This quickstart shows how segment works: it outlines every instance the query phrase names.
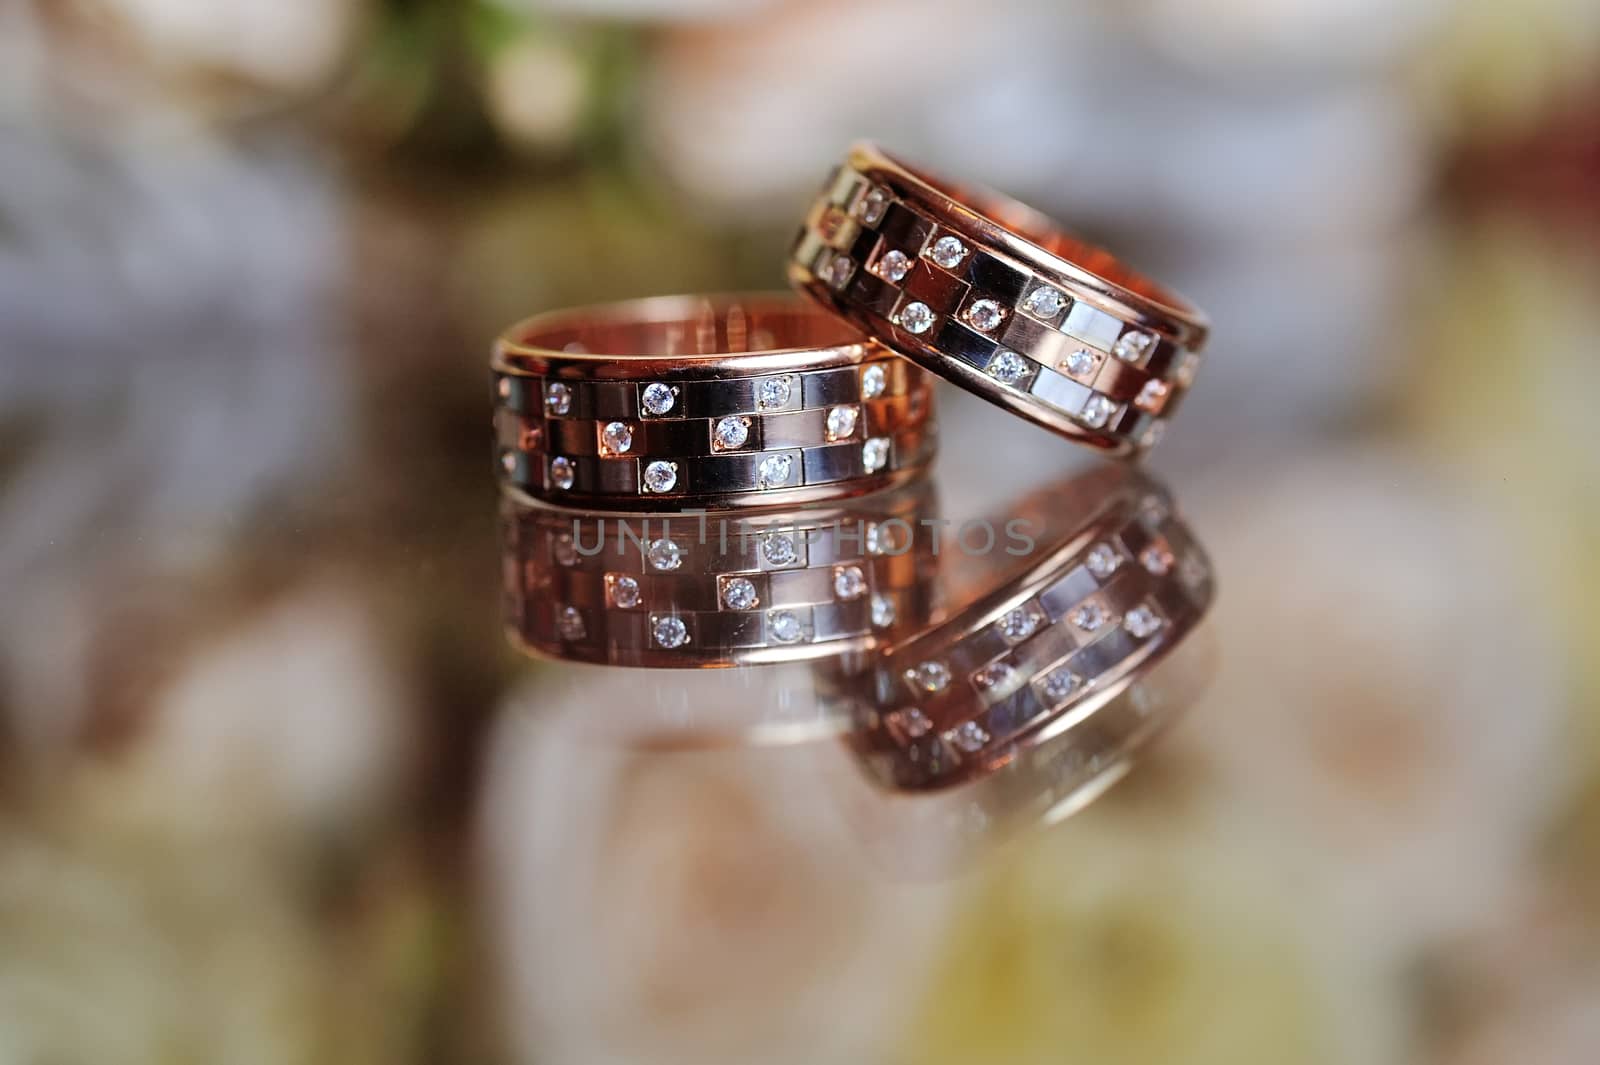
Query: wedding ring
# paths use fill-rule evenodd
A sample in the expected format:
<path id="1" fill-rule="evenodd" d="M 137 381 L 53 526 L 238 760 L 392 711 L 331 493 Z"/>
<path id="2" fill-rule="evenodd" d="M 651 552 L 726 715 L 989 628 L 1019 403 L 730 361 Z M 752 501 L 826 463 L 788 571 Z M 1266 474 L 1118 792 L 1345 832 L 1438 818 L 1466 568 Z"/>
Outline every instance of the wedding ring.
<path id="1" fill-rule="evenodd" d="M 1064 436 L 1117 455 L 1139 454 L 1156 445 L 1192 382 L 1209 326 L 1201 311 L 1104 252 L 1072 237 L 1048 219 L 1015 200 L 985 190 L 963 189 L 898 161 L 873 145 L 861 143 L 825 183 L 792 250 L 788 276 L 796 287 L 858 328 L 937 375 Z"/>
<path id="2" fill-rule="evenodd" d="M 1191 635 L 1215 594 L 1210 564 L 1164 488 L 1126 467 L 1112 467 L 1053 486 L 1014 516 L 1038 531 L 1038 550 L 1020 570 L 1001 579 L 976 575 L 966 582 L 981 592 L 946 621 L 885 649 L 872 672 L 839 681 L 849 716 L 859 723 L 855 738 L 858 753 L 874 776 L 897 789 L 939 788 L 988 775 L 1067 733 L 1105 731 L 1087 723 Z M 1148 733 L 1134 721 L 1110 730 L 1091 775 L 1126 759 Z M 974 559 L 946 555 L 971 569 Z"/>
<path id="3" fill-rule="evenodd" d="M 665 297 L 537 316 L 511 328 L 496 344 L 493 361 L 499 460 L 504 481 L 536 498 L 573 506 L 653 510 L 807 502 L 855 495 L 899 484 L 927 465 L 935 448 L 931 382 L 923 372 L 828 314 L 787 296 Z"/>
<path id="4" fill-rule="evenodd" d="M 925 477 L 900 487 L 841 503 L 727 513 L 601 514 L 558 508 L 508 495 L 502 507 L 505 614 L 513 642 L 532 653 L 563 660 L 642 667 L 714 667 L 794 661 L 863 652 L 916 631 L 930 618 L 931 558 L 914 536 L 933 512 L 934 492 Z"/>

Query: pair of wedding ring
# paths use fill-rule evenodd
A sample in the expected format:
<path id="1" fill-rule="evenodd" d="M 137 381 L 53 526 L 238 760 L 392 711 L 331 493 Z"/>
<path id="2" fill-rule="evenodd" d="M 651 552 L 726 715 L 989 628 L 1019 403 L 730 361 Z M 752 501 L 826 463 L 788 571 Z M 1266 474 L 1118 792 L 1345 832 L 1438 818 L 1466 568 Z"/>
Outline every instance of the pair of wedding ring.
<path id="1" fill-rule="evenodd" d="M 774 297 L 677 297 L 536 316 L 509 329 L 494 353 L 499 453 L 505 483 L 529 496 L 560 505 L 653 511 L 796 503 L 849 497 L 900 484 L 930 462 L 936 445 L 931 373 L 1067 438 L 1117 456 L 1140 455 L 1156 444 L 1193 380 L 1207 328 L 1203 314 L 1184 301 L 1006 196 L 958 188 L 898 162 L 872 145 L 858 145 L 813 202 L 789 259 L 789 278 L 811 305 Z"/>

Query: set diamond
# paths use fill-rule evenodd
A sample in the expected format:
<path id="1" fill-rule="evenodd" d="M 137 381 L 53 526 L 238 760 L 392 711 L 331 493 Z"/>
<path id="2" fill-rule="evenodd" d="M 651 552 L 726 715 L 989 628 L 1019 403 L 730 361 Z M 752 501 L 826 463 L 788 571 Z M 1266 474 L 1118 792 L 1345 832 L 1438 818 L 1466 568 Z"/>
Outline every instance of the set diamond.
<path id="1" fill-rule="evenodd" d="M 862 454 L 862 461 L 865 472 L 872 473 L 880 471 L 888 462 L 890 450 L 890 441 L 886 438 L 881 438 L 868 439 L 863 445 Z"/>
<path id="2" fill-rule="evenodd" d="M 1153 609 L 1145 605 L 1140 605 L 1128 611 L 1124 618 L 1123 623 L 1127 631 L 1135 637 L 1143 639 L 1156 633 L 1162 626 L 1162 619 Z"/>
<path id="3" fill-rule="evenodd" d="M 625 609 L 631 609 L 639 605 L 641 598 L 641 589 L 637 580 L 628 576 L 612 576 L 608 579 L 613 605 Z"/>
<path id="4" fill-rule="evenodd" d="M 968 323 L 981 332 L 991 332 L 1001 324 L 1005 316 L 1005 312 L 996 301 L 989 299 L 977 299 L 966 309 L 964 316 Z"/>
<path id="5" fill-rule="evenodd" d="M 613 421 L 606 424 L 602 432 L 602 445 L 604 450 L 612 454 L 622 454 L 627 452 L 631 449 L 633 440 L 633 430 L 627 423 L 619 421 Z"/>
<path id="6" fill-rule="evenodd" d="M 570 459 L 563 457 L 556 457 L 551 460 L 549 468 L 549 477 L 553 486 L 563 491 L 572 489 L 575 479 L 575 468 Z"/>
<path id="7" fill-rule="evenodd" d="M 749 438 L 750 419 L 736 416 L 722 417 L 715 425 L 713 432 L 715 447 L 719 450 L 735 450 L 744 446 Z"/>
<path id="8" fill-rule="evenodd" d="M 976 721 L 968 721 L 945 733 L 943 737 L 947 743 L 966 753 L 974 753 L 981 749 L 990 739 L 989 735 Z"/>
<path id="9" fill-rule="evenodd" d="M 1029 361 L 1012 351 L 1005 349 L 998 349 L 990 359 L 985 372 L 1002 383 L 1014 386 L 1025 380 L 1029 375 L 1031 368 Z"/>
<path id="10" fill-rule="evenodd" d="M 884 366 L 880 363 L 874 363 L 864 368 L 861 373 L 860 390 L 863 399 L 872 399 L 881 396 L 886 388 L 886 372 Z"/>
<path id="11" fill-rule="evenodd" d="M 760 410 L 767 411 L 783 408 L 789 403 L 792 393 L 792 380 L 788 375 L 767 379 L 761 382 L 757 394 L 758 406 Z"/>
<path id="12" fill-rule="evenodd" d="M 936 240 L 929 248 L 928 257 L 939 266 L 949 270 L 957 267 L 968 254 L 968 249 L 957 237 L 946 235 Z"/>
<path id="13" fill-rule="evenodd" d="M 794 463 L 793 456 L 786 454 L 776 454 L 765 457 L 760 463 L 758 473 L 761 488 L 772 488 L 787 485 L 790 480 Z"/>
<path id="14" fill-rule="evenodd" d="M 858 599 L 867 592 L 867 583 L 860 566 L 848 565 L 839 567 L 834 571 L 833 587 L 836 598 L 842 601 Z"/>
<path id="15" fill-rule="evenodd" d="M 545 395 L 545 407 L 547 414 L 554 416 L 564 416 L 570 412 L 572 401 L 572 392 L 568 385 L 560 382 L 553 382 L 547 385 Z"/>
<path id="16" fill-rule="evenodd" d="M 1148 333 L 1137 330 L 1130 330 L 1122 335 L 1113 345 L 1112 354 L 1120 360 L 1130 363 L 1137 363 L 1142 359 L 1155 343 L 1155 337 Z"/>
<path id="17" fill-rule="evenodd" d="M 672 491 L 677 482 L 677 464 L 665 461 L 653 461 L 646 466 L 643 476 L 644 488 L 653 493 L 664 493 Z"/>
<path id="18" fill-rule="evenodd" d="M 908 274 L 912 265 L 912 260 L 904 252 L 897 250 L 890 250 L 881 255 L 872 271 L 885 280 L 895 284 L 901 282 Z"/>
<path id="19" fill-rule="evenodd" d="M 1039 286 L 1028 293 L 1023 303 L 1023 309 L 1031 315 L 1048 321 L 1054 319 L 1068 303 L 1064 294 L 1050 286 Z"/>
<path id="20" fill-rule="evenodd" d="M 659 538 L 651 542 L 646 553 L 646 559 L 650 566 L 657 571 L 668 572 L 679 569 L 683 560 L 683 551 L 677 543 L 669 538 Z"/>
<path id="21" fill-rule="evenodd" d="M 732 610 L 749 610 L 760 604 L 757 590 L 753 582 L 746 578 L 736 577 L 727 579 L 723 584 L 721 597 L 723 605 Z"/>
<path id="22" fill-rule="evenodd" d="M 1093 546 L 1086 559 L 1086 566 L 1095 577 L 1102 579 L 1110 577 L 1122 564 L 1122 556 L 1111 544 L 1101 543 Z"/>
<path id="23" fill-rule="evenodd" d="M 896 318 L 897 324 L 909 332 L 915 334 L 925 333 L 933 325 L 935 318 L 934 314 L 927 304 L 917 301 L 912 301 L 901 308 Z"/>
<path id="24" fill-rule="evenodd" d="M 563 606 L 558 613 L 556 621 L 558 632 L 562 639 L 569 641 L 577 641 L 586 638 L 586 627 L 582 614 L 573 606 Z"/>
<path id="25" fill-rule="evenodd" d="M 769 564 L 776 566 L 786 566 L 794 564 L 799 558 L 798 549 L 793 535 L 775 532 L 769 532 L 762 537 L 761 547 L 763 556 Z"/>
<path id="26" fill-rule="evenodd" d="M 671 615 L 652 618 L 651 633 L 657 644 L 663 648 L 675 649 L 689 643 L 689 636 L 686 624 L 681 618 Z"/>
<path id="27" fill-rule="evenodd" d="M 782 643 L 796 643 L 805 636 L 804 626 L 796 613 L 785 608 L 769 612 L 767 619 L 768 629 L 775 641 Z"/>
<path id="28" fill-rule="evenodd" d="M 951 676 L 948 666 L 939 661 L 927 661 L 905 671 L 904 677 L 913 689 L 929 694 L 936 694 L 948 688 Z"/>
<path id="29" fill-rule="evenodd" d="M 854 434 L 858 416 L 858 409 L 852 406 L 837 406 L 830 409 L 826 417 L 826 430 L 829 441 L 845 440 Z"/>
<path id="30" fill-rule="evenodd" d="M 653 382 L 646 385 L 641 394 L 641 408 L 648 415 L 661 416 L 670 412 L 676 404 L 676 392 L 669 386 L 660 382 Z"/>

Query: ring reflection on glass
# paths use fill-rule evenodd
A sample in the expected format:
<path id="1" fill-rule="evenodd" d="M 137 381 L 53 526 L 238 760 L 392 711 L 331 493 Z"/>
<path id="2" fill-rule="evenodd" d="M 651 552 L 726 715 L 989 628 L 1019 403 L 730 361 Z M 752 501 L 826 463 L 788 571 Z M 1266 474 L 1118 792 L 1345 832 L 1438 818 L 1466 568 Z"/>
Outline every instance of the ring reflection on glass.
<path id="1" fill-rule="evenodd" d="M 553 507 L 507 494 L 502 506 L 505 613 L 512 640 L 529 652 L 563 660 L 642 667 L 713 667 L 794 661 L 870 651 L 888 639 L 902 638 L 928 622 L 932 559 L 914 532 L 935 512 L 932 485 L 921 477 L 901 487 L 844 502 L 724 514 L 598 514 Z"/>
<path id="2" fill-rule="evenodd" d="M 1157 443 L 1196 373 L 1209 324 L 1200 310 L 1101 251 L 1070 236 L 1052 221 L 1013 199 L 985 190 L 958 187 L 898 161 L 871 144 L 861 143 L 832 175 L 811 208 L 791 254 L 788 277 L 797 288 L 859 329 L 935 373 L 1046 428 L 1114 455 L 1142 454 Z"/>
<path id="3" fill-rule="evenodd" d="M 883 650 L 871 674 L 839 681 L 857 723 L 857 751 L 872 774 L 895 789 L 939 788 L 985 776 L 1067 733 L 1094 734 L 1101 711 L 1192 633 L 1213 600 L 1214 588 L 1209 561 L 1163 488 L 1125 467 L 1106 467 L 1037 494 L 1016 512 L 1039 528 L 1036 553 L 1004 575 L 986 577 L 970 558 L 942 556 L 972 570 L 944 583 L 953 603 L 965 598 L 959 584 L 978 589 L 971 602 L 939 624 Z M 1105 769 L 1127 760 L 1137 742 L 1122 751 L 1115 742 L 1099 753 Z M 1144 730 L 1119 728 L 1112 735 L 1127 733 L 1142 742 Z"/>
<path id="4" fill-rule="evenodd" d="M 927 465 L 935 446 L 931 381 L 922 371 L 846 325 L 791 296 L 688 296 L 660 298 L 540 315 L 514 326 L 497 342 L 494 357 L 497 438 L 503 480 L 534 497 L 562 505 L 656 511 L 698 507 L 766 506 L 843 498 L 899 484 Z"/>

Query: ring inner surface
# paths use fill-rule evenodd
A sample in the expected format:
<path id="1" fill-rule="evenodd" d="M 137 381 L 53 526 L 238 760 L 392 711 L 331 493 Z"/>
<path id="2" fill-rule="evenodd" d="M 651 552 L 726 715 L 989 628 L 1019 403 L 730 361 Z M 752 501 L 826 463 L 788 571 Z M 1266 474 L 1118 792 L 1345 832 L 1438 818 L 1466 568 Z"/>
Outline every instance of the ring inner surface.
<path id="1" fill-rule="evenodd" d="M 680 313 L 648 317 L 608 316 L 602 312 L 541 320 L 530 325 L 514 338 L 518 344 L 553 351 L 577 354 L 588 353 L 620 358 L 753 353 L 800 349 L 839 347 L 863 342 L 861 334 L 845 322 L 800 304 L 728 300 L 707 301 L 694 309 L 685 306 Z"/>

